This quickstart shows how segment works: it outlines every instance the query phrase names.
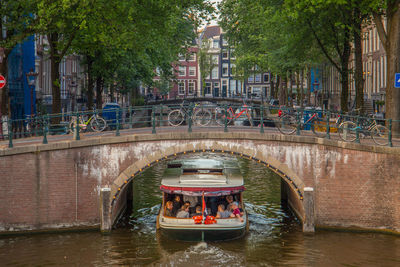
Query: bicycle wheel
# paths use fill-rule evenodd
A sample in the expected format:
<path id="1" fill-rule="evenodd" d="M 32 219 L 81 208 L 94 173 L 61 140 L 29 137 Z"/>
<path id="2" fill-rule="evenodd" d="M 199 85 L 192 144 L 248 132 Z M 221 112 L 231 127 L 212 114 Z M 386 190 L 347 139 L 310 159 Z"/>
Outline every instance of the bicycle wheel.
<path id="1" fill-rule="evenodd" d="M 225 118 L 227 119 L 227 124 L 229 124 L 231 121 L 233 117 L 233 116 L 230 110 L 229 110 L 226 112 L 225 113 L 225 109 L 216 107 L 218 108 L 215 109 L 215 121 L 216 121 L 218 125 L 223 126 L 225 125 Z M 226 118 L 226 114 L 227 112 L 227 118 Z"/>
<path id="2" fill-rule="evenodd" d="M 172 126 L 177 126 L 181 125 L 184 120 L 184 114 L 179 110 L 172 110 L 168 115 L 168 123 Z"/>
<path id="3" fill-rule="evenodd" d="M 338 130 L 340 138 L 344 141 L 353 142 L 355 139 L 356 141 L 356 127 L 357 127 L 355 123 L 350 121 L 344 121 L 338 128 Z"/>
<path id="4" fill-rule="evenodd" d="M 323 138 L 327 135 L 326 129 L 326 125 L 324 123 L 323 125 L 323 120 L 319 119 L 315 119 L 311 124 L 311 129 L 314 134 L 318 137 Z"/>
<path id="5" fill-rule="evenodd" d="M 389 131 L 385 126 L 381 125 L 376 125 L 371 131 L 371 135 L 374 142 L 379 145 L 387 145 L 388 143 L 388 139 Z"/>
<path id="6" fill-rule="evenodd" d="M 212 116 L 211 112 L 209 110 L 202 108 L 201 108 L 196 111 L 195 111 L 193 119 L 195 123 L 201 126 L 205 126 L 209 124 L 211 122 Z"/>
<path id="7" fill-rule="evenodd" d="M 96 117 L 95 117 L 91 120 L 90 125 L 91 129 L 96 132 L 100 132 L 104 130 L 105 130 L 106 126 L 107 126 L 107 122 L 102 118 L 98 116 Z"/>
<path id="8" fill-rule="evenodd" d="M 296 131 L 297 127 L 296 119 L 294 116 L 290 115 L 283 115 L 276 124 L 277 127 L 279 131 L 283 134 L 289 135 L 294 133 Z"/>

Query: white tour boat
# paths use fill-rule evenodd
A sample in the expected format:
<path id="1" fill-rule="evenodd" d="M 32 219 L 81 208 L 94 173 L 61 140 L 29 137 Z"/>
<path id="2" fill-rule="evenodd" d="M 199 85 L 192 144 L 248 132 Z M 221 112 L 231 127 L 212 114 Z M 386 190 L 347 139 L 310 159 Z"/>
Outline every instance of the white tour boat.
<path id="1" fill-rule="evenodd" d="M 239 238 L 245 234 L 248 229 L 248 216 L 245 210 L 242 195 L 244 188 L 242 175 L 236 161 L 228 160 L 220 161 L 208 159 L 189 159 L 185 160 L 176 160 L 168 164 L 162 180 L 160 189 L 163 193 L 162 204 L 157 220 L 157 229 L 161 230 L 162 234 L 166 233 L 171 236 L 177 239 L 192 240 L 218 240 Z M 232 207 L 236 209 L 236 212 L 229 211 Z M 182 208 L 182 206 L 189 206 L 189 209 Z M 221 213 L 224 207 L 226 211 Z M 186 211 L 178 214 L 182 210 Z M 171 209 L 171 203 L 174 208 Z M 240 215 L 236 214 L 240 211 Z"/>

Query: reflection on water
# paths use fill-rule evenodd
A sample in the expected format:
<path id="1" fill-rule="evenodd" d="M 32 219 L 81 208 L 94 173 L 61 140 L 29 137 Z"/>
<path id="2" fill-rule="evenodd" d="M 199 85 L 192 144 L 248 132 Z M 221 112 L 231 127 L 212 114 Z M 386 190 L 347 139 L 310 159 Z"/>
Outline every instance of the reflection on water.
<path id="1" fill-rule="evenodd" d="M 246 208 L 250 214 L 250 232 L 244 238 L 225 242 L 181 242 L 159 236 L 155 225 L 156 217 L 161 201 L 159 186 L 166 163 L 161 163 L 146 171 L 133 184 L 134 200 L 134 210 L 126 227 L 117 229 L 110 235 L 102 235 L 97 232 L 29 235 L 0 238 L 0 262 L 2 266 L 16 265 L 57 266 L 55 265 L 96 266 L 125 265 L 130 266 L 242 266 L 400 266 L 400 238 L 396 236 L 377 234 L 320 231 L 310 235 L 303 234 L 299 223 L 290 212 L 281 208 L 280 201 L 280 178 L 262 166 L 252 161 L 238 159 L 245 181 L 246 190 L 244 194 Z M 227 158 L 227 156 L 205 154 L 194 157 Z"/>

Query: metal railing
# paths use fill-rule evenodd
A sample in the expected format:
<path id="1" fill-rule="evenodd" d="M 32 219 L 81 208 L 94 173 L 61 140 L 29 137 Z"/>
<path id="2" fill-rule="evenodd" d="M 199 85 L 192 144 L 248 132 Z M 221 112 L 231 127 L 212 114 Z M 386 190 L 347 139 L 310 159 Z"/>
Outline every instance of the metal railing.
<path id="1" fill-rule="evenodd" d="M 128 133 L 135 130 L 144 129 L 154 134 L 161 130 L 169 130 L 174 129 L 192 132 L 197 129 L 208 127 L 226 132 L 250 127 L 255 131 L 262 133 L 268 132 L 298 135 L 312 135 L 320 138 L 333 139 L 350 142 L 389 146 L 400 146 L 400 141 L 393 138 L 392 130 L 394 123 L 400 123 L 391 119 L 376 118 L 369 116 L 363 116 L 356 114 L 343 114 L 327 110 L 291 108 L 263 105 L 225 104 L 221 106 L 211 103 L 197 103 L 188 101 L 181 104 L 167 105 L 163 104 L 102 110 L 84 111 L 60 114 L 49 114 L 17 120 L 0 121 L 2 128 L 0 132 L 0 142 L 4 143 L 8 142 L 8 147 L 13 148 L 15 139 L 28 138 L 34 138 L 37 142 L 40 137 L 43 144 L 47 144 L 50 135 L 65 135 L 65 139 L 80 140 L 82 134 L 95 133 L 101 131 L 118 136 L 123 132 Z M 371 136 L 374 143 L 366 140 Z M 101 119 L 105 120 L 104 124 Z"/>

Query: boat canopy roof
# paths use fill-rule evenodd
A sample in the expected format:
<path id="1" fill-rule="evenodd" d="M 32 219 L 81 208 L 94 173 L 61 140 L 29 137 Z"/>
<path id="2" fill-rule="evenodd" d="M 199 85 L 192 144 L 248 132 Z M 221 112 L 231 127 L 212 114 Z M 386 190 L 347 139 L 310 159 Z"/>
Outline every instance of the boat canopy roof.
<path id="1" fill-rule="evenodd" d="M 203 193 L 206 195 L 225 195 L 240 192 L 244 190 L 243 181 L 243 177 L 238 166 L 236 161 L 230 160 L 219 161 L 210 159 L 188 159 L 186 160 L 179 160 L 173 161 L 168 164 L 168 167 L 164 173 L 164 177 L 161 182 L 161 190 L 168 193 L 176 193 L 190 195 L 202 195 Z"/>

